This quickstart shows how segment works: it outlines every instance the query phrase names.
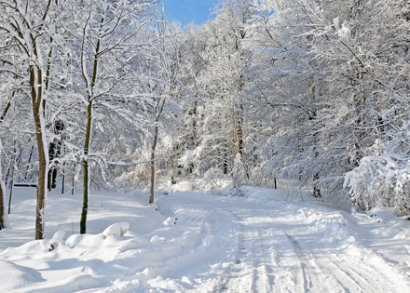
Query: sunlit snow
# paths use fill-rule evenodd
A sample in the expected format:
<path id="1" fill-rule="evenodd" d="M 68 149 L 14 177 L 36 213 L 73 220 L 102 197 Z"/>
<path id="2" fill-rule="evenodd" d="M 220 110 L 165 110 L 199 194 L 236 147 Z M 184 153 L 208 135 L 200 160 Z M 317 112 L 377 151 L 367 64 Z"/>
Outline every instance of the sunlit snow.
<path id="1" fill-rule="evenodd" d="M 368 213 L 351 214 L 330 208 L 319 202 L 315 202 L 306 194 L 284 188 L 276 190 L 246 187 L 244 197 L 219 196 L 183 191 L 157 192 L 157 206 L 147 206 L 148 193 L 140 191 L 126 194 L 111 192 L 92 192 L 90 199 L 87 235 L 78 235 L 81 204 L 81 191 L 77 190 L 75 195 L 51 192 L 47 200 L 46 213 L 46 239 L 34 242 L 34 226 L 35 189 L 16 187 L 9 219 L 13 228 L 0 231 L 0 292 L 291 292 L 410 292 L 410 228 L 407 219 L 394 216 L 392 211 L 375 209 Z"/>

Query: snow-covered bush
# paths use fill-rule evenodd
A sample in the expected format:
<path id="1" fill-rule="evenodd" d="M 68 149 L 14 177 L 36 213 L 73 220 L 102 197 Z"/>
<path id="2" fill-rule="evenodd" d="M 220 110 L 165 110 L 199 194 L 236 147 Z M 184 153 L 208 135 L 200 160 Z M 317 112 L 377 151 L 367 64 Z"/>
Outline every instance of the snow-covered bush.
<path id="1" fill-rule="evenodd" d="M 193 168 L 195 161 L 195 155 L 194 151 L 190 150 L 186 150 L 184 153 L 184 154 L 178 161 L 179 165 L 183 167 L 185 171 L 187 171 Z M 186 172 L 188 173 L 192 173 L 192 169 L 190 172 Z"/>
<path id="2" fill-rule="evenodd" d="M 150 177 L 149 168 L 149 164 L 140 164 L 136 165 L 135 169 L 131 171 L 122 173 L 121 176 L 117 177 L 115 180 L 116 185 L 122 188 L 130 188 L 134 189 L 141 188 L 145 188 L 148 186 Z"/>
<path id="3" fill-rule="evenodd" d="M 409 214 L 410 210 L 410 158 L 406 156 L 394 155 L 386 155 L 382 156 L 367 156 L 361 159 L 360 165 L 345 175 L 344 187 L 349 187 L 353 203 L 357 206 L 363 207 L 367 210 L 375 206 L 386 207 L 393 207 L 397 209 L 399 215 Z"/>
<path id="4" fill-rule="evenodd" d="M 215 195 L 221 194 L 222 190 L 225 185 L 228 180 L 229 182 L 229 175 L 224 174 L 223 171 L 218 168 L 212 168 L 205 172 L 205 173 L 203 177 L 202 188 L 203 192 L 209 192 Z"/>

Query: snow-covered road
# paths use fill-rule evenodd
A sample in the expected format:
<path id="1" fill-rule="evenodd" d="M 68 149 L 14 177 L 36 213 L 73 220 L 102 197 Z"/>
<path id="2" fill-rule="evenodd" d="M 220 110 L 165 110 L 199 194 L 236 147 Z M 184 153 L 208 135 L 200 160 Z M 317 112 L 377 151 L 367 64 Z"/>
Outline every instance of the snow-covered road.
<path id="1" fill-rule="evenodd" d="M 73 222 L 81 203 L 78 196 L 51 194 L 48 200 L 47 239 L 39 241 L 31 241 L 34 197 L 30 194 L 20 194 L 16 199 L 9 219 L 14 228 L 0 231 L 0 292 L 82 293 L 101 292 L 141 293 L 150 292 L 189 292 L 193 293 L 212 292 L 293 292 L 363 292 L 367 293 L 410 292 L 410 233 L 409 222 L 393 216 L 390 212 L 375 210 L 372 215 L 361 214 L 353 215 L 313 202 L 303 201 L 297 196 L 287 200 L 286 191 L 249 188 L 245 197 L 214 196 L 189 192 L 175 192 L 160 196 L 156 209 L 146 206 L 147 194 L 139 192 L 132 194 L 108 193 L 93 193 L 90 208 L 88 235 L 79 235 Z M 115 229 L 127 228 L 129 223 L 129 229 L 123 237 L 116 235 Z M 118 223 L 109 229 L 104 229 L 114 223 Z"/>
<path id="2" fill-rule="evenodd" d="M 205 219 L 203 225 L 206 226 L 204 239 L 212 239 L 199 255 L 204 254 L 209 256 L 208 267 L 202 267 L 203 271 L 197 274 L 191 274 L 192 292 L 367 292 L 403 292 L 410 289 L 410 279 L 404 272 L 399 270 L 371 249 L 365 246 L 356 238 L 357 234 L 356 224 L 349 221 L 349 214 L 305 202 L 273 201 L 251 201 L 240 198 L 198 198 L 188 194 L 165 198 L 160 205 L 170 207 L 177 217 L 179 213 L 190 214 L 192 218 Z M 192 264 L 185 266 L 181 263 L 180 272 L 184 271 L 189 272 L 192 268 Z"/>

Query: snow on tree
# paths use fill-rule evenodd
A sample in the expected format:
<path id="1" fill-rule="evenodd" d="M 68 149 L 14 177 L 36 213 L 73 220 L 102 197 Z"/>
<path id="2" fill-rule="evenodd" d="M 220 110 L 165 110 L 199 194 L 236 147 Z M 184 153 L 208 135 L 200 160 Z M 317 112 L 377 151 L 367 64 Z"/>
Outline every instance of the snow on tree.
<path id="1" fill-rule="evenodd" d="M 50 73 L 50 66 L 54 41 L 54 24 L 58 19 L 61 6 L 53 1 L 35 2 L 28 1 L 24 3 L 21 1 L 11 1 L 5 0 L 0 2 L 0 10 L 4 12 L 0 22 L 0 29 L 2 36 L 20 52 L 17 58 L 13 58 L 15 54 L 4 54 L 2 59 L 4 67 L 4 72 L 8 72 L 11 79 L 15 79 L 17 75 L 22 82 L 18 90 L 22 90 L 23 94 L 30 100 L 33 120 L 32 126 L 34 130 L 36 140 L 39 164 L 36 211 L 35 239 L 42 239 L 44 236 L 44 220 L 48 165 L 48 158 L 46 130 L 46 104 Z"/>
<path id="2" fill-rule="evenodd" d="M 189 70 L 182 68 L 182 75 L 191 72 L 191 79 L 186 78 L 187 86 L 191 92 L 190 97 L 183 104 L 183 112 L 181 130 L 181 135 L 178 141 L 178 150 L 180 159 L 191 157 L 191 162 L 185 166 L 185 173 L 190 174 L 202 175 L 210 168 L 220 168 L 224 174 L 231 174 L 234 170 L 235 155 L 239 154 L 249 179 L 246 148 L 245 127 L 246 123 L 244 116 L 245 107 L 244 96 L 245 73 L 247 64 L 247 51 L 246 47 L 247 27 L 247 20 L 252 12 L 250 1 L 226 1 L 216 11 L 216 18 L 194 32 L 203 39 L 194 41 L 190 36 L 186 44 L 196 50 L 188 60 L 182 60 Z"/>
<path id="3" fill-rule="evenodd" d="M 253 26 L 257 28 L 255 43 L 259 42 L 260 48 L 255 48 L 253 53 L 254 87 L 250 92 L 260 92 L 253 101 L 261 120 L 261 125 L 260 150 L 269 161 L 268 168 L 273 173 L 283 176 L 299 177 L 301 185 L 310 184 L 313 179 L 314 187 L 327 190 L 325 196 L 333 197 L 337 194 L 346 197 L 341 193 L 344 174 L 358 165 L 361 158 L 375 151 L 381 151 L 382 142 L 386 140 L 387 129 L 391 123 L 386 123 L 387 114 L 395 111 L 397 103 L 394 99 L 405 96 L 394 91 L 393 83 L 388 80 L 382 72 L 396 63 L 386 64 L 386 59 L 380 55 L 380 45 L 391 42 L 379 42 L 377 37 L 384 29 L 381 18 L 385 17 L 386 5 L 372 1 L 342 2 L 298 1 L 298 3 L 286 3 L 282 1 L 267 1 L 273 6 L 261 5 Z M 384 36 L 392 36 L 401 31 L 397 26 Z M 404 29 L 408 24 L 400 19 L 400 24 Z M 397 72 L 398 65 L 391 72 Z M 407 58 L 403 53 L 399 58 Z M 398 14 L 389 12 L 389 16 Z M 370 29 L 368 23 L 373 23 Z"/>
<path id="4" fill-rule="evenodd" d="M 143 0 L 133 1 L 21 1 L 1 0 L 0 39 L 2 47 L 0 52 L 1 158 L 2 183 L 10 184 L 15 176 L 19 180 L 38 182 L 36 215 L 36 238 L 43 238 L 47 172 L 55 178 L 57 166 L 77 182 L 82 174 L 83 198 L 81 233 L 86 233 L 89 188 L 120 186 L 133 188 L 151 186 L 150 204 L 154 201 L 155 177 L 177 182 L 179 176 L 188 178 L 230 178 L 235 189 L 244 183 L 276 185 L 276 178 L 296 179 L 300 186 L 312 186 L 313 195 L 335 202 L 352 203 L 342 186 L 349 187 L 355 204 L 371 207 L 377 205 L 396 206 L 402 214 L 407 213 L 406 179 L 409 138 L 409 49 L 408 38 L 410 5 L 405 1 L 363 1 L 269 0 L 263 1 L 231 0 L 221 2 L 214 11 L 216 17 L 201 26 L 190 26 L 184 30 L 155 15 L 156 1 Z M 4 184 L 0 189 L 0 229 L 6 227 Z M 58 133 L 52 129 L 57 120 L 64 122 L 64 130 Z"/>
<path id="5" fill-rule="evenodd" d="M 361 208 L 368 210 L 373 207 L 394 207 L 397 211 L 399 216 L 406 215 L 410 213 L 410 199 L 409 195 L 410 189 L 410 159 L 404 156 L 387 154 L 383 156 L 367 156 L 362 158 L 359 166 L 346 174 L 344 186 L 349 189 L 354 204 L 357 208 Z"/>
<path id="6" fill-rule="evenodd" d="M 122 116 L 125 120 L 130 119 L 131 124 L 135 122 L 130 118 L 132 114 L 126 110 L 124 101 L 120 94 L 122 88 L 127 86 L 136 77 L 133 68 L 124 66 L 133 55 L 137 55 L 138 45 L 134 39 L 142 29 L 149 24 L 152 16 L 151 11 L 151 1 L 123 1 L 119 2 L 90 0 L 74 4 L 69 16 L 71 21 L 67 26 L 67 36 L 76 41 L 71 48 L 71 57 L 74 61 L 77 75 L 73 78 L 78 84 L 75 89 L 84 107 L 85 127 L 82 151 L 80 158 L 83 170 L 83 203 L 80 222 L 80 233 L 86 233 L 86 224 L 88 208 L 90 181 L 90 164 L 98 162 L 101 157 L 92 151 L 93 124 L 99 125 L 98 117 L 99 117 L 97 108 L 103 107 L 118 113 L 122 112 Z"/>

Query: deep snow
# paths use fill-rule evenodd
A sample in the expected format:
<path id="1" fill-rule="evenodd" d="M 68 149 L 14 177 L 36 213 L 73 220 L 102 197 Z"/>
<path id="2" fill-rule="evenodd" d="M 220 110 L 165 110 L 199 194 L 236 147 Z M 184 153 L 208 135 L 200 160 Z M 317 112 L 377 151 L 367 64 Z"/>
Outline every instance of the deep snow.
<path id="1" fill-rule="evenodd" d="M 410 292 L 410 222 L 403 218 L 395 217 L 392 211 L 376 209 L 367 214 L 362 213 L 352 214 L 330 208 L 296 192 L 247 187 L 244 197 L 216 196 L 185 191 L 157 192 L 157 205 L 147 207 L 148 196 L 147 192 L 119 193 L 94 191 L 91 195 L 86 235 L 79 235 L 79 221 L 81 206 L 81 193 L 60 195 L 57 190 L 49 193 L 46 205 L 46 240 L 33 241 L 34 227 L 35 189 L 15 188 L 10 218 L 12 228 L 0 231 L 0 292 L 231 292 Z"/>

